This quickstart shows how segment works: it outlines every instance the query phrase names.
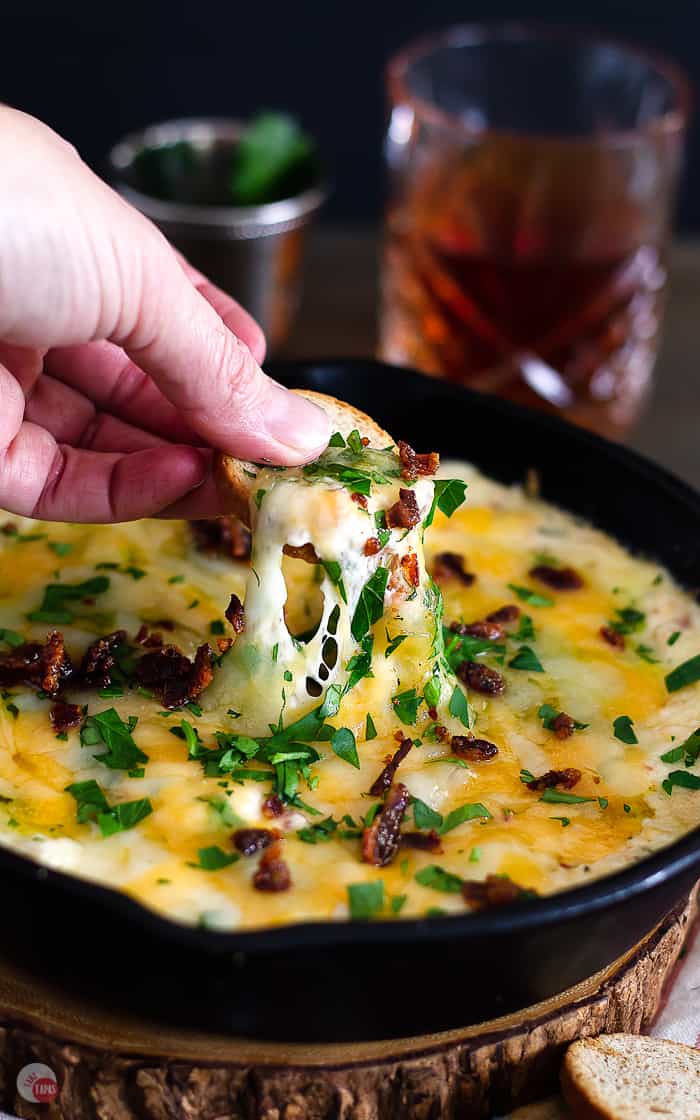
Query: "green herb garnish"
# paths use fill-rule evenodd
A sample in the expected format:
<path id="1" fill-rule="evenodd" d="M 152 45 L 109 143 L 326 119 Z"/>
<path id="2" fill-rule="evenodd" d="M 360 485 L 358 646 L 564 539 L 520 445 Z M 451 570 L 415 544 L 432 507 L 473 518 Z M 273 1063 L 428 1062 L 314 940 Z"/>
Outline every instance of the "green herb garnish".
<path id="1" fill-rule="evenodd" d="M 508 588 L 514 592 L 521 601 L 526 602 L 531 606 L 546 607 L 555 605 L 553 599 L 525 586 L 517 585 L 509 583 Z"/>
<path id="2" fill-rule="evenodd" d="M 384 905 L 384 885 L 382 880 L 353 884 L 347 887 L 348 901 L 350 916 L 353 920 L 370 920 L 380 913 Z"/>
<path id="3" fill-rule="evenodd" d="M 519 650 L 514 657 L 510 659 L 507 664 L 511 668 L 519 670 L 535 672 L 545 672 L 537 656 L 530 646 L 523 645 Z"/>
<path id="4" fill-rule="evenodd" d="M 458 876 L 446 871 L 438 865 L 430 865 L 416 872 L 415 879 L 420 885 L 445 893 L 460 893 L 462 885 L 462 879 Z"/>
<path id="5" fill-rule="evenodd" d="M 634 721 L 627 715 L 621 715 L 614 720 L 613 725 L 613 732 L 615 737 L 620 741 L 628 745 L 634 745 L 638 744 L 638 740 L 633 728 Z"/>
<path id="6" fill-rule="evenodd" d="M 683 688 L 700 680 L 700 653 L 674 668 L 665 678 L 666 687 L 668 692 L 674 692 Z"/>

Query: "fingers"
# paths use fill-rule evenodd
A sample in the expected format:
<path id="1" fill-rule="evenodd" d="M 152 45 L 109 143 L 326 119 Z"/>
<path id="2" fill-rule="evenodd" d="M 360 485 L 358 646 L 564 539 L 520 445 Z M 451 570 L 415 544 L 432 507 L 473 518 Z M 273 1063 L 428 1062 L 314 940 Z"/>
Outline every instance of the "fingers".
<path id="1" fill-rule="evenodd" d="M 115 338 L 138 366 L 148 372 L 188 423 L 206 442 L 241 458 L 291 465 L 314 458 L 326 446 L 330 433 L 327 416 L 315 406 L 285 390 L 263 374 L 248 348 L 225 326 L 216 311 L 190 283 L 166 244 L 160 252 L 152 251 L 144 263 L 137 318 L 128 332 Z"/>
<path id="2" fill-rule="evenodd" d="M 48 430 L 24 419 L 24 399 L 19 385 L 4 367 L 0 366 L 0 398 L 4 404 L 0 412 L 0 507 L 18 514 L 46 519 L 97 523 L 128 520 L 153 515 L 172 505 L 205 481 L 209 472 L 209 455 L 191 447 L 162 444 L 124 454 L 78 449 L 58 443 Z"/>
<path id="3" fill-rule="evenodd" d="M 213 307 L 224 323 L 249 349 L 258 365 L 265 359 L 266 343 L 264 333 L 253 317 L 230 296 L 217 287 L 205 276 L 197 270 L 180 254 L 176 253 L 182 267 L 189 279 L 206 300 Z"/>

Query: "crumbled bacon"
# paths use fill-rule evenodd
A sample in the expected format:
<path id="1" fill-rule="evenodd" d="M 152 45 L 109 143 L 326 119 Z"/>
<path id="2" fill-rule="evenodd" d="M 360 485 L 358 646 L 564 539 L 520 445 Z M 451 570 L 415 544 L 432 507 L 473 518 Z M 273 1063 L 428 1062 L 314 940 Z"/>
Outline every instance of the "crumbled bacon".
<path id="1" fill-rule="evenodd" d="M 151 689 L 159 694 L 165 707 L 171 709 L 179 707 L 189 701 L 194 701 L 210 683 L 213 678 L 212 660 L 214 652 L 206 642 L 198 648 L 193 663 L 177 647 L 169 645 L 144 655 L 136 662 L 134 673 L 136 681 L 144 687 Z"/>
<path id="2" fill-rule="evenodd" d="M 262 815 L 268 819 L 273 819 L 282 815 L 284 811 L 284 804 L 279 796 L 272 794 L 265 799 L 262 804 Z"/>
<path id="3" fill-rule="evenodd" d="M 364 555 L 367 556 L 376 555 L 381 549 L 381 543 L 377 537 L 371 537 L 366 540 L 363 551 Z"/>
<path id="4" fill-rule="evenodd" d="M 112 682 L 112 671 L 117 663 L 114 651 L 127 640 L 127 634 L 125 630 L 118 630 L 99 638 L 89 646 L 83 657 L 79 672 L 81 683 L 103 689 L 108 687 Z M 148 645 L 147 638 L 139 637 L 145 628 L 141 627 L 136 640 Z"/>
<path id="5" fill-rule="evenodd" d="M 610 645 L 614 648 L 621 649 L 625 649 L 625 639 L 623 635 L 611 627 L 609 626 L 602 626 L 599 631 L 602 638 Z"/>
<path id="6" fill-rule="evenodd" d="M 136 643 L 147 648 L 157 648 L 163 645 L 163 638 L 160 632 L 150 630 L 146 624 L 142 624 L 135 636 Z"/>
<path id="7" fill-rule="evenodd" d="M 308 563 L 315 564 L 321 563 L 317 555 L 314 547 L 311 542 L 307 542 L 300 546 L 293 546 L 288 543 L 283 546 L 283 554 L 291 558 L 300 559 Z"/>
<path id="8" fill-rule="evenodd" d="M 240 634 L 244 630 L 245 624 L 243 604 L 237 595 L 232 593 L 229 604 L 225 612 L 225 616 L 232 626 L 236 634 Z"/>
<path id="9" fill-rule="evenodd" d="M 523 889 L 507 876 L 488 874 L 484 881 L 464 881 L 461 889 L 464 900 L 472 909 L 481 910 L 508 904 L 515 902 L 534 893 Z"/>
<path id="10" fill-rule="evenodd" d="M 560 787 L 564 789 L 570 789 L 574 787 L 582 777 L 582 772 L 575 768 L 566 768 L 562 770 L 551 770 L 536 778 L 534 778 L 526 783 L 528 788 L 534 791 L 543 791 L 549 788 Z"/>
<path id="11" fill-rule="evenodd" d="M 470 586 L 475 582 L 476 576 L 464 569 L 464 556 L 451 552 L 441 552 L 434 557 L 432 568 L 433 577 L 439 584 L 456 578 L 466 586 Z"/>
<path id="12" fill-rule="evenodd" d="M 251 856 L 268 847 L 279 838 L 280 834 L 276 830 L 256 828 L 243 828 L 235 831 L 232 838 L 234 846 L 243 856 Z"/>
<path id="13" fill-rule="evenodd" d="M 572 567 L 557 568 L 546 564 L 540 564 L 530 569 L 529 575 L 552 588 L 561 591 L 581 589 L 584 585 L 584 581 L 578 572 Z"/>
<path id="14" fill-rule="evenodd" d="M 412 587 L 419 587 L 420 575 L 417 553 L 409 552 L 401 557 L 400 561 L 402 573 L 407 584 Z"/>
<path id="15" fill-rule="evenodd" d="M 397 735 L 401 736 L 399 749 L 391 757 L 387 759 L 384 767 L 370 788 L 370 795 L 377 797 L 383 796 L 391 786 L 398 768 L 413 746 L 411 738 L 404 738 L 402 733 L 398 731 Z"/>
<path id="16" fill-rule="evenodd" d="M 489 741 L 462 735 L 452 735 L 450 743 L 452 753 L 463 759 L 477 762 L 486 761 L 498 755 L 498 747 Z"/>
<path id="17" fill-rule="evenodd" d="M 390 788 L 382 810 L 378 813 L 369 827 L 364 830 L 362 841 L 362 854 L 365 861 L 379 867 L 387 866 L 394 858 L 400 846 L 400 827 L 410 800 L 410 795 L 405 785 L 398 783 Z"/>
<path id="18" fill-rule="evenodd" d="M 247 560 L 251 554 L 251 535 L 249 531 L 236 517 L 222 517 L 212 519 L 189 521 L 195 545 L 199 550 L 241 560 Z"/>
<path id="19" fill-rule="evenodd" d="M 391 528 L 397 528 L 410 529 L 417 525 L 420 519 L 420 512 L 414 491 L 406 488 L 399 488 L 399 500 L 386 511 L 387 524 Z"/>
<path id="20" fill-rule="evenodd" d="M 569 715 L 562 711 L 551 721 L 550 727 L 554 731 L 557 738 L 563 740 L 572 736 L 576 728 L 575 720 Z"/>
<path id="21" fill-rule="evenodd" d="M 486 616 L 487 621 L 504 624 L 513 622 L 517 620 L 521 613 L 520 607 L 514 604 L 507 604 L 490 613 Z"/>
<path id="22" fill-rule="evenodd" d="M 456 670 L 458 677 L 474 691 L 489 695 L 500 695 L 505 690 L 505 682 L 501 674 L 486 665 L 472 661 L 465 661 L 460 664 Z"/>
<path id="23" fill-rule="evenodd" d="M 367 497 L 359 492 L 351 492 L 351 499 L 363 509 L 367 510 L 368 506 Z"/>
<path id="24" fill-rule="evenodd" d="M 292 886 L 291 874 L 287 864 L 281 857 L 281 843 L 277 840 L 264 851 L 252 881 L 255 889 L 266 892 L 279 892 L 288 890 Z"/>
<path id="25" fill-rule="evenodd" d="M 435 452 L 419 454 L 415 452 L 411 446 L 404 441 L 398 440 L 398 447 L 399 457 L 401 464 L 401 475 L 405 480 L 412 481 L 421 476 L 431 476 L 435 474 L 439 466 L 439 455 Z"/>
<path id="26" fill-rule="evenodd" d="M 58 700 L 52 706 L 49 713 L 49 717 L 52 728 L 57 734 L 61 734 L 77 726 L 81 723 L 83 716 L 83 709 L 78 705 L 68 703 Z"/>
<path id="27" fill-rule="evenodd" d="M 219 653 L 223 654 L 229 650 L 233 644 L 233 639 L 229 638 L 217 638 L 217 646 Z"/>
<path id="28" fill-rule="evenodd" d="M 400 834 L 400 843 L 402 847 L 407 847 L 413 849 L 435 853 L 442 852 L 441 839 L 438 833 L 434 829 L 427 832 L 414 831 L 408 832 L 404 832 Z"/>
<path id="29" fill-rule="evenodd" d="M 497 622 L 486 619 L 484 620 L 479 620 L 469 624 L 454 622 L 450 623 L 450 630 L 459 635 L 485 639 L 491 641 L 497 641 L 502 640 L 505 636 L 505 632 L 502 626 Z"/>
<path id="30" fill-rule="evenodd" d="M 55 696 L 73 673 L 73 668 L 69 657 L 65 650 L 64 640 L 61 632 L 51 631 L 48 635 L 45 643 L 31 642 L 21 644 L 0 655 L 0 687 L 11 687 L 18 684 L 23 684 L 45 692 L 51 696 Z"/>

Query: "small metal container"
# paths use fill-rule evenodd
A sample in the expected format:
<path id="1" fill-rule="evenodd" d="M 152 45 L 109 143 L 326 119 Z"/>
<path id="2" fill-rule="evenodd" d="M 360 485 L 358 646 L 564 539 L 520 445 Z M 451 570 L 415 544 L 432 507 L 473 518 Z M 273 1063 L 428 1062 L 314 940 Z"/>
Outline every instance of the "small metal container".
<path id="1" fill-rule="evenodd" d="M 167 238 L 197 268 L 244 306 L 264 329 L 270 351 L 276 350 L 287 336 L 299 300 L 302 253 L 306 227 L 325 199 L 326 191 L 321 182 L 295 196 L 267 204 L 244 207 L 164 200 L 145 193 L 139 188 L 138 162 L 143 153 L 185 143 L 196 154 L 198 199 L 223 181 L 230 170 L 231 156 L 244 125 L 234 119 L 179 119 L 149 126 L 146 130 L 128 135 L 109 151 L 108 174 L 118 192 L 160 228 Z M 182 184 L 185 198 L 193 183 Z"/>

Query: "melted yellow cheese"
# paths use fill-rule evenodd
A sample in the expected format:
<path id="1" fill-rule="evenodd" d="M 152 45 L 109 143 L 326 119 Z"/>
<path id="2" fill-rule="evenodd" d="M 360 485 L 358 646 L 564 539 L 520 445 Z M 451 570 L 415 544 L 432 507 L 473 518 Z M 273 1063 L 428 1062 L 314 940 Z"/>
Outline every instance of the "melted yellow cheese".
<path id="1" fill-rule="evenodd" d="M 120 697 L 68 691 L 94 715 L 113 706 L 123 719 L 138 718 L 132 737 L 148 758 L 142 777 L 107 768 L 75 730 L 58 739 L 48 724 L 50 701 L 17 686 L 0 701 L 0 842 L 45 864 L 115 887 L 176 920 L 227 929 L 348 916 L 348 885 L 382 881 L 386 915 L 465 910 L 461 894 L 440 892 L 415 880 L 431 864 L 465 880 L 505 873 L 522 886 L 546 894 L 607 873 L 672 841 L 700 820 L 700 792 L 660 787 L 672 767 L 659 757 L 700 725 L 700 683 L 669 694 L 663 679 L 671 668 L 700 652 L 700 609 L 658 566 L 631 555 L 604 534 L 531 497 L 489 481 L 464 465 L 450 464 L 440 474 L 469 481 L 467 503 L 448 520 L 439 512 L 424 539 L 427 563 L 444 550 L 459 554 L 476 579 L 469 587 L 456 578 L 442 583 L 446 621 L 473 621 L 514 600 L 532 620 L 535 637 L 518 641 L 511 626 L 499 669 L 507 684 L 502 696 L 469 693 L 474 734 L 499 747 L 493 761 L 461 763 L 430 732 L 431 721 L 423 701 L 413 725 L 402 724 L 390 698 L 425 683 L 427 633 L 424 570 L 418 607 L 401 598 L 374 627 L 373 672 L 346 694 L 331 725 L 350 728 L 358 742 L 359 770 L 333 753 L 327 740 L 314 744 L 320 757 L 300 786 L 301 805 L 291 806 L 279 820 L 293 887 L 277 894 L 257 892 L 250 883 L 259 857 L 244 858 L 213 872 L 198 868 L 198 852 L 214 845 L 232 855 L 231 833 L 239 827 L 271 827 L 261 808 L 272 782 L 235 781 L 224 773 L 210 777 L 173 730 L 186 718 L 209 748 L 215 732 L 264 734 L 266 723 L 307 711 L 314 703 L 302 687 L 310 657 L 289 641 L 289 632 L 318 616 L 321 589 L 325 622 L 333 605 L 344 607 L 339 658 L 327 681 L 346 681 L 351 608 L 377 558 L 349 571 L 350 557 L 374 531 L 368 516 L 339 489 L 322 500 L 342 503 L 342 514 L 311 530 L 292 493 L 259 514 L 285 523 L 265 530 L 278 552 L 252 557 L 261 584 L 247 564 L 207 556 L 194 549 L 187 525 L 157 521 L 107 527 L 61 526 L 16 519 L 19 534 L 3 536 L 0 548 L 0 627 L 43 641 L 48 626 L 27 620 L 50 582 L 76 583 L 104 573 L 110 585 L 91 602 L 71 604 L 75 619 L 60 628 L 76 661 L 94 636 L 121 627 L 133 636 L 143 622 L 175 624 L 164 636 L 189 654 L 219 631 L 231 593 L 248 598 L 249 627 L 202 701 L 202 712 L 164 713 L 160 703 L 132 689 Z M 357 827 L 377 800 L 367 793 L 395 746 L 398 730 L 422 742 L 409 752 L 397 775 L 413 795 L 443 817 L 466 804 L 483 804 L 491 816 L 468 820 L 443 835 L 438 855 L 406 849 L 383 870 L 364 863 L 346 814 Z M 68 784 L 96 779 L 111 805 L 148 797 L 153 811 L 134 827 L 104 838 L 95 822 L 80 823 Z M 345 563 L 347 605 L 327 575 L 314 584 L 313 565 L 284 580 L 278 554 L 283 543 L 302 544 L 311 539 L 324 557 Z M 536 775 L 568 766 L 583 771 L 574 794 L 593 799 L 582 803 L 545 802 L 521 781 L 522 769 Z M 580 590 L 558 592 L 536 584 L 527 573 L 542 555 L 576 568 L 586 583 Z M 600 639 L 600 628 L 629 605 L 645 613 L 644 624 L 619 651 Z M 243 686 L 230 669 L 251 645 L 268 651 L 278 643 L 277 660 Z M 563 741 L 545 728 L 537 710 L 545 703 L 589 726 Z M 330 841 L 309 844 L 297 834 L 330 817 L 341 824 Z M 544 671 L 517 670 L 507 664 L 524 644 L 534 649 Z M 440 716 L 451 734 L 466 732 L 446 706 L 452 684 L 443 677 Z M 627 745 L 614 735 L 613 721 L 622 714 L 632 719 L 638 744 Z M 519 602 L 509 584 L 532 589 L 554 602 L 547 606 Z M 387 656 L 389 642 L 403 626 L 409 636 Z M 365 741 L 368 712 L 379 734 Z M 414 828 L 412 807 L 405 827 Z"/>

